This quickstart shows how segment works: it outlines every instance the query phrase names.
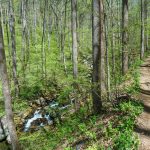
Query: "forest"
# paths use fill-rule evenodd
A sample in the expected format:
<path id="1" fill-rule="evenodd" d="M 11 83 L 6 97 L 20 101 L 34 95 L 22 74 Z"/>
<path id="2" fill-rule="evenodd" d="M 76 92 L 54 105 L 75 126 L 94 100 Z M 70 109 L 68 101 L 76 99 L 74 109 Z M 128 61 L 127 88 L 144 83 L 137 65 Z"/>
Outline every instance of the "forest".
<path id="1" fill-rule="evenodd" d="M 0 150 L 150 150 L 150 65 L 150 0 L 0 0 L 0 90 Z"/>

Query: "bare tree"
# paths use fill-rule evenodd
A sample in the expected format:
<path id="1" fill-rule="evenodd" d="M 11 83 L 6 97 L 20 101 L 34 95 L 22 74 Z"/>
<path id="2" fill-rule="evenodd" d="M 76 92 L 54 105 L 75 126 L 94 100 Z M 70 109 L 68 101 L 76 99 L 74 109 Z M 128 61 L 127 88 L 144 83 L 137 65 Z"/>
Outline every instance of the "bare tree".
<path id="1" fill-rule="evenodd" d="M 78 68 L 77 64 L 78 66 L 78 61 L 77 59 L 78 55 L 77 40 L 77 0 L 71 0 L 72 18 L 71 16 L 72 20 L 71 23 L 72 21 L 72 51 L 73 65 L 73 76 L 76 80 L 78 73 Z"/>
<path id="2" fill-rule="evenodd" d="M 61 59 L 62 60 L 64 67 L 64 71 L 67 77 L 67 71 L 66 60 L 64 48 L 65 48 L 66 33 L 66 24 L 67 18 L 66 20 L 67 10 L 67 5 L 68 1 L 67 0 L 63 2 L 63 5 L 65 5 L 64 16 L 64 22 L 62 17 L 61 16 L 60 23 L 61 21 L 60 30 L 60 36 L 61 34 L 60 42 L 61 56 L 62 54 Z"/>
<path id="3" fill-rule="evenodd" d="M 101 89 L 100 87 L 101 91 L 101 97 L 102 97 L 104 93 L 105 95 L 106 89 L 106 70 L 105 72 L 106 64 L 106 58 L 105 60 L 106 54 L 106 48 L 105 33 L 105 25 L 104 10 L 104 0 L 100 0 L 100 83 Z"/>
<path id="4" fill-rule="evenodd" d="M 3 18 L 3 11 L 1 1 L 0 3 L 0 7 L 1 19 L 1 23 L 3 35 L 4 37 L 4 28 L 3 21 L 4 23 Z"/>
<path id="5" fill-rule="evenodd" d="M 5 99 L 5 109 L 7 120 L 9 132 L 11 140 L 13 150 L 18 150 L 20 149 L 18 139 L 17 137 L 15 125 L 13 119 L 12 102 L 10 92 L 8 77 L 7 70 L 5 54 L 4 47 L 3 38 L 1 22 L 0 23 L 0 71 L 2 83 L 3 94 Z"/>
<path id="6" fill-rule="evenodd" d="M 100 34 L 100 25 L 99 27 L 100 20 L 99 15 L 100 5 L 99 0 L 93 0 L 92 5 L 92 40 L 93 56 L 93 72 L 92 77 L 93 87 L 92 92 L 93 104 L 93 108 L 95 113 L 100 113 L 102 106 L 101 98 L 100 97 L 100 83 L 99 74 L 100 70 L 99 69 L 100 53 L 100 45 L 99 41 L 100 37 L 99 32 Z"/>
<path id="7" fill-rule="evenodd" d="M 28 11 L 30 11 L 28 5 L 29 0 L 28 2 L 28 0 L 26 1 L 22 0 L 21 3 L 21 8 L 22 24 L 22 52 L 21 50 L 22 58 L 21 56 L 22 60 L 21 58 L 22 62 L 22 66 L 23 78 L 23 83 L 25 83 L 26 71 L 27 66 L 29 59 L 30 44 L 29 27 L 30 29 L 29 25 L 28 16 Z"/>
<path id="8" fill-rule="evenodd" d="M 128 70 L 128 0 L 122 0 L 122 72 L 124 76 L 127 72 Z"/>
<path id="9" fill-rule="evenodd" d="M 106 91 L 105 72 L 105 56 L 106 52 L 105 47 L 105 36 L 104 29 L 105 31 L 104 23 L 105 25 L 104 16 L 104 11 L 103 0 L 93 0 L 92 5 L 93 10 L 91 11 L 93 12 L 92 19 L 92 38 L 93 56 L 93 72 L 92 76 L 93 88 L 92 92 L 93 102 L 93 108 L 96 114 L 101 112 L 102 104 L 101 99 L 104 91 Z"/>
<path id="10" fill-rule="evenodd" d="M 42 76 L 44 80 L 44 76 L 46 79 L 46 57 L 45 42 L 45 36 L 46 32 L 45 34 L 46 28 L 46 7 L 48 3 L 48 0 L 45 0 L 44 2 L 44 6 L 45 10 L 44 8 L 43 20 L 42 33 L 42 40 L 41 47 L 42 45 L 41 50 L 41 54 L 42 68 Z"/>
<path id="11" fill-rule="evenodd" d="M 13 4 L 13 0 L 9 0 L 9 22 L 10 34 L 11 38 L 12 52 L 12 62 L 13 78 L 15 89 L 15 93 L 17 97 L 19 93 L 19 85 L 17 75 L 17 65 L 16 50 L 16 44 L 15 29 L 15 23 L 14 12 L 13 7 L 14 9 Z"/>
<path id="12" fill-rule="evenodd" d="M 140 54 L 140 58 L 143 59 L 144 55 L 145 48 L 144 47 L 144 2 L 145 1 L 141 0 L 141 47 Z"/>
<path id="13" fill-rule="evenodd" d="M 112 55 L 112 71 L 113 79 L 115 79 L 115 35 L 114 31 L 113 31 L 115 26 L 114 19 L 114 10 L 113 12 L 114 8 L 114 2 L 115 1 L 111 0 L 111 26 L 112 32 L 111 36 L 112 34 L 111 41 L 111 47 L 112 53 L 111 51 Z"/>
<path id="14" fill-rule="evenodd" d="M 108 22 L 108 16 L 106 14 L 108 13 L 105 7 L 105 17 L 104 15 L 105 19 L 104 18 L 105 22 L 105 37 L 106 51 L 106 64 L 107 72 L 106 70 L 107 78 L 107 100 L 111 101 L 111 97 L 110 82 L 110 69 L 109 54 L 109 41 L 108 36 L 109 30 L 108 25 L 109 27 Z M 114 51 L 112 48 L 112 52 L 114 52 Z M 113 36 L 112 35 L 112 40 L 113 40 Z M 113 41 L 112 42 L 111 40 L 111 45 L 113 42 Z M 114 54 L 111 55 L 114 57 Z M 114 68 L 112 69 L 114 72 Z M 112 67 L 114 67 L 114 64 L 113 65 Z M 115 60 L 111 61 L 114 62 L 114 61 Z M 114 75 L 113 77 L 115 77 Z"/>
<path id="15" fill-rule="evenodd" d="M 144 18 L 145 32 L 145 39 L 144 37 L 145 43 L 145 48 L 147 51 L 149 46 L 148 37 L 149 39 L 148 32 L 148 0 L 144 0 Z"/>

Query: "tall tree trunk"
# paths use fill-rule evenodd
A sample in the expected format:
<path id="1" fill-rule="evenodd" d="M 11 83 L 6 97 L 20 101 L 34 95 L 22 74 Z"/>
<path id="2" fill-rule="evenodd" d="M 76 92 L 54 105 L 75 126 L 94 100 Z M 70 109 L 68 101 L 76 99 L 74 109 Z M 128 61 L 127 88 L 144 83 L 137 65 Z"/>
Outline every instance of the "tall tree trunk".
<path id="1" fill-rule="evenodd" d="M 106 54 L 105 47 L 105 40 L 104 23 L 105 25 L 104 18 L 104 11 L 103 0 L 93 0 L 92 5 L 92 38 L 93 56 L 93 72 L 92 76 L 93 88 L 92 92 L 93 104 L 93 108 L 95 113 L 100 113 L 101 111 L 102 105 L 102 101 L 101 101 L 104 90 L 106 92 L 105 72 L 105 52 Z"/>
<path id="2" fill-rule="evenodd" d="M 77 0 L 71 0 L 72 18 L 71 16 L 72 20 L 71 22 L 72 24 L 72 51 L 73 65 L 73 75 L 74 79 L 76 79 L 78 74 L 78 65 L 77 67 L 78 63 L 78 59 L 77 61 L 78 56 L 77 41 Z"/>
<path id="3" fill-rule="evenodd" d="M 105 60 L 106 54 L 106 50 L 105 35 L 105 25 L 104 10 L 104 0 L 100 0 L 100 83 L 101 89 L 100 87 L 101 93 L 101 99 L 104 93 L 105 95 L 106 93 L 106 74 L 105 70 L 106 66 L 106 58 Z"/>
<path id="4" fill-rule="evenodd" d="M 50 51 L 51 41 L 51 34 L 52 30 L 53 18 L 52 18 L 50 5 L 51 5 L 49 1 L 49 3 L 48 6 L 49 4 L 48 10 L 49 14 L 48 12 L 48 51 Z"/>
<path id="5" fill-rule="evenodd" d="M 45 42 L 45 37 L 46 23 L 46 7 L 48 3 L 48 1 L 46 0 L 44 2 L 44 6 L 45 10 L 44 8 L 43 20 L 42 33 L 42 42 L 41 45 L 42 45 L 41 49 L 42 47 L 41 52 L 42 67 L 42 77 L 43 79 L 46 78 L 46 73 L 47 75 L 46 71 L 47 73 L 46 68 L 46 57 Z"/>
<path id="6" fill-rule="evenodd" d="M 1 19 L 1 23 L 3 35 L 4 37 L 4 31 L 3 18 L 3 14 L 2 3 L 0 1 L 0 7 Z"/>
<path id="7" fill-rule="evenodd" d="M 92 41 L 93 57 L 93 71 L 92 76 L 93 88 L 92 92 L 93 104 L 93 108 L 95 113 L 100 113 L 102 108 L 102 104 L 100 94 L 100 82 L 99 75 L 100 69 L 99 71 L 100 66 L 99 68 L 100 62 L 99 64 L 100 58 L 100 45 L 99 41 L 100 37 L 99 32 L 100 34 L 100 28 L 99 23 L 100 25 L 100 19 L 99 15 L 100 5 L 99 0 L 93 0 L 92 5 Z"/>
<path id="8" fill-rule="evenodd" d="M 128 0 L 122 0 L 122 72 L 124 76 L 127 72 L 128 70 Z"/>
<path id="9" fill-rule="evenodd" d="M 145 39 L 144 37 L 145 41 L 145 49 L 148 50 L 148 46 L 149 48 L 148 43 L 148 0 L 144 0 L 144 17 L 145 31 Z"/>
<path id="10" fill-rule="evenodd" d="M 17 137 L 15 125 L 13 119 L 12 102 L 10 92 L 8 77 L 7 70 L 5 54 L 4 47 L 3 38 L 1 22 L 0 23 L 0 71 L 2 83 L 3 94 L 5 99 L 5 109 L 7 120 L 9 132 L 11 140 L 13 150 L 18 150 L 20 149 L 18 139 Z"/>
<path id="11" fill-rule="evenodd" d="M 66 20 L 67 22 L 66 18 L 67 4 L 67 0 L 62 4 L 65 5 L 64 16 L 64 20 L 63 22 L 63 17 L 60 18 L 60 24 L 61 22 L 60 29 L 60 36 L 61 34 L 60 39 L 60 47 L 62 55 L 61 57 L 64 67 L 64 71 L 67 77 L 67 73 L 66 58 L 64 49 L 65 47 L 66 33 Z"/>
<path id="12" fill-rule="evenodd" d="M 13 75 L 13 79 L 14 83 L 15 91 L 16 96 L 18 96 L 19 92 L 19 85 L 17 75 L 17 62 L 16 58 L 17 60 L 16 55 L 16 45 L 15 30 L 15 23 L 14 12 L 13 8 L 14 8 L 13 4 L 13 0 L 9 0 L 9 25 L 11 37 L 12 53 L 12 65 Z"/>
<path id="13" fill-rule="evenodd" d="M 26 4 L 24 0 L 22 0 L 21 4 L 22 2 L 22 12 L 21 10 L 22 14 L 21 17 L 22 15 L 22 53 L 21 51 L 22 55 L 22 65 L 23 79 L 23 83 L 25 83 L 25 70 L 26 66 L 25 68 L 26 60 L 25 54 L 26 52 L 26 39 L 25 38 L 26 34 L 25 36 L 26 32 Z"/>
<path id="14" fill-rule="evenodd" d="M 22 0 L 22 12 L 21 10 L 22 14 L 22 65 L 23 79 L 23 83 L 26 83 L 26 70 L 29 59 L 30 43 L 30 39 L 29 28 L 28 19 L 27 21 L 28 17 L 28 13 L 29 9 L 28 4 L 28 0 L 26 1 Z"/>
<path id="15" fill-rule="evenodd" d="M 33 0 L 33 8 L 34 12 L 33 19 L 33 23 L 34 37 L 34 44 L 36 52 L 37 54 L 37 45 L 36 47 L 37 41 L 37 32 L 36 34 L 37 30 L 36 32 L 37 26 L 37 10 L 36 5 L 37 7 L 37 1 L 35 0 Z"/>
<path id="16" fill-rule="evenodd" d="M 121 48 L 122 44 L 122 37 L 121 39 L 122 35 L 122 25 L 121 27 L 122 23 L 121 21 L 120 21 L 122 16 L 121 12 L 122 10 L 122 6 L 121 8 L 122 1 L 121 0 L 117 0 L 117 42 L 116 42 L 118 45 L 118 49 L 117 47 L 118 52 L 116 58 L 117 59 L 119 60 L 115 62 L 119 62 L 118 67 L 118 77 L 120 78 L 116 78 L 116 81 L 120 82 L 121 81 L 122 69 L 122 46 Z M 117 66 L 116 67 L 117 69 Z M 117 72 L 116 73 L 117 75 Z"/>
<path id="17" fill-rule="evenodd" d="M 145 1 L 141 0 L 141 48 L 140 52 L 141 50 L 140 54 L 140 58 L 143 59 L 144 55 L 145 48 L 144 47 L 144 2 Z"/>
<path id="18" fill-rule="evenodd" d="M 112 30 L 111 39 L 111 44 L 112 58 L 112 72 L 113 78 L 115 81 L 115 39 L 114 26 L 115 26 L 114 21 L 114 11 L 113 13 L 114 5 L 113 0 L 111 0 L 111 30 L 112 28 L 111 32 Z"/>
<path id="19" fill-rule="evenodd" d="M 33 25 L 34 37 L 33 35 L 34 39 L 34 44 L 35 52 L 38 56 L 37 43 L 37 8 L 38 4 L 37 6 L 37 0 L 33 0 L 33 8 L 34 12 L 33 19 Z M 38 74 L 39 68 L 38 62 L 36 65 L 37 70 L 37 74 Z"/>
<path id="20" fill-rule="evenodd" d="M 12 67 L 11 58 L 12 60 L 11 51 L 10 38 L 9 33 L 9 21 L 7 17 L 5 24 L 6 32 L 7 37 L 7 41 L 8 51 L 9 57 L 8 61 L 9 65 L 8 72 L 9 70 L 8 74 L 9 72 L 9 79 L 13 79 L 12 78 L 12 70 L 11 69 Z M 8 10 L 6 10 L 6 13 L 8 17 Z M 10 81 L 10 90 L 11 88 L 11 80 Z M 4 35 L 3 34 L 3 36 L 4 36 Z"/>
<path id="21" fill-rule="evenodd" d="M 26 65 L 25 63 L 26 69 L 28 64 L 29 64 L 28 68 L 29 68 L 30 71 L 30 62 L 29 63 L 30 59 L 30 36 L 32 36 L 32 29 L 31 31 L 30 26 L 29 19 L 30 21 L 29 16 L 30 12 L 31 14 L 30 8 L 30 4 L 28 0 L 26 0 L 26 11 L 25 9 L 26 13 L 26 17 L 27 19 L 26 23 L 27 21 L 26 26 L 26 35 L 25 33 L 26 37 L 25 35 L 26 41 L 26 49 L 27 47 L 26 54 Z"/>
<path id="22" fill-rule="evenodd" d="M 106 59 L 107 73 L 107 100 L 110 101 L 111 101 L 111 97 L 110 82 L 110 72 L 109 57 L 109 49 L 108 48 L 109 44 L 108 33 L 108 19 L 106 15 L 105 17 L 105 36 L 106 50 Z"/>

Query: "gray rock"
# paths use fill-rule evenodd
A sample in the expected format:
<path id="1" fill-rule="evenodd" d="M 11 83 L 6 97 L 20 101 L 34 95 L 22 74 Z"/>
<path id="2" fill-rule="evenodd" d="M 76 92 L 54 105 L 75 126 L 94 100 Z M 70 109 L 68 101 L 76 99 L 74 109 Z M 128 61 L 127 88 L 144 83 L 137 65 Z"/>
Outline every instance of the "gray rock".
<path id="1" fill-rule="evenodd" d="M 6 119 L 6 116 L 4 116 L 0 118 L 0 141 L 2 141 L 8 138 L 9 140 L 8 142 L 10 142 L 10 137 L 9 137 L 9 130 L 8 130 L 7 119 Z M 8 137 L 9 137 L 9 138 Z"/>
<path id="2" fill-rule="evenodd" d="M 11 144 L 11 142 L 10 135 L 8 135 L 6 139 L 7 143 L 10 144 Z"/>

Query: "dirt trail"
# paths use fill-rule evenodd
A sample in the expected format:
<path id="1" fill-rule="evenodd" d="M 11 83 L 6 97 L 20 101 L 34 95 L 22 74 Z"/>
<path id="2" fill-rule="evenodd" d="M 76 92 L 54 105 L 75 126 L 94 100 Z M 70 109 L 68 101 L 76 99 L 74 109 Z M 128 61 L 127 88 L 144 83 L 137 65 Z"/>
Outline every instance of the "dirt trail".
<path id="1" fill-rule="evenodd" d="M 149 56 L 141 66 L 140 69 L 141 76 L 140 79 L 140 87 L 141 91 L 140 98 L 143 102 L 144 107 L 144 111 L 137 119 L 137 132 L 140 139 L 141 145 L 140 143 L 139 150 L 150 150 L 150 58 Z"/>

